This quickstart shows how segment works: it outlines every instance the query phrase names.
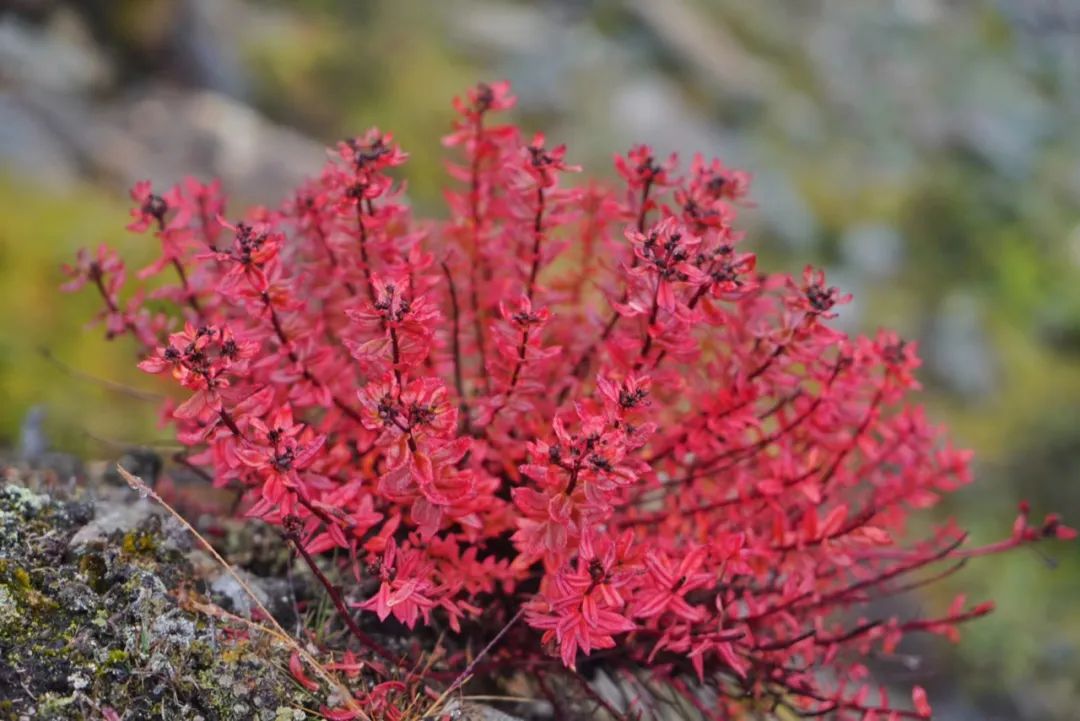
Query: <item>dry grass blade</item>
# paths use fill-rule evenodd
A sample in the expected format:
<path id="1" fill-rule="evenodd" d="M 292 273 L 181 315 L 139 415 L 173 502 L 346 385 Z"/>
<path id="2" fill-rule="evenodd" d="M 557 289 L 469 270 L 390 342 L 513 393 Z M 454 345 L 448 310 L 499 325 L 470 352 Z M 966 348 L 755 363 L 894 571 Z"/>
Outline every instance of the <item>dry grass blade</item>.
<path id="1" fill-rule="evenodd" d="M 434 716 L 437 710 L 445 704 L 450 695 L 468 681 L 473 671 L 481 659 L 488 654 L 491 650 L 520 618 L 524 615 L 524 608 L 520 608 L 516 613 L 476 656 L 453 682 L 425 712 L 424 717 Z"/>
<path id="2" fill-rule="evenodd" d="M 234 579 L 272 626 L 268 628 L 262 624 L 230 614 L 221 609 L 203 604 L 193 604 L 194 608 L 208 614 L 231 619 L 279 639 L 311 666 L 315 672 L 335 690 L 349 710 L 357 714 L 360 721 L 371 721 L 357 703 L 352 693 L 311 654 L 302 645 L 286 632 L 264 606 L 250 587 L 232 567 L 195 528 L 140 478 L 132 474 L 117 463 L 117 470 L 127 483 L 143 497 L 149 497 L 159 504 L 189 532 Z"/>

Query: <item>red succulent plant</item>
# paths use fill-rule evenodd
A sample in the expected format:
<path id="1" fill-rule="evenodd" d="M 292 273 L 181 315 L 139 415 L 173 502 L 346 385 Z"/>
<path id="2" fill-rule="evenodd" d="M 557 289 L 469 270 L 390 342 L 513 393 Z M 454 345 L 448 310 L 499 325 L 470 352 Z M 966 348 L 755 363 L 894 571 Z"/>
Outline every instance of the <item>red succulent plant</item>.
<path id="1" fill-rule="evenodd" d="M 957 626 L 990 610 L 960 600 L 942 616 L 905 618 L 887 615 L 875 601 L 952 573 L 963 559 L 1075 533 L 1053 516 L 1033 525 L 1024 507 L 1009 538 L 986 547 L 967 548 L 964 532 L 948 524 L 923 539 L 906 534 L 907 517 L 969 481 L 969 452 L 955 449 L 906 397 L 915 387 L 916 349 L 890 333 L 852 339 L 828 323 L 846 297 L 809 267 L 799 279 L 760 273 L 735 224 L 749 189 L 749 175 L 698 156 L 686 171 L 642 145 L 615 159 L 621 187 L 568 185 L 566 153 L 493 118 L 515 103 L 506 83 L 481 84 L 454 103 L 458 118 L 444 144 L 456 152 L 446 220 L 413 219 L 394 170 L 408 158 L 389 135 L 374 131 L 342 143 L 321 172 L 278 209 L 255 208 L 227 222 L 219 187 L 189 180 L 159 197 L 146 182 L 135 186 L 132 231 L 153 232 L 164 252 L 154 271 L 175 267 L 178 283 L 156 291 L 177 304 L 182 330 L 169 331 L 162 317 L 120 303 L 123 263 L 108 250 L 80 255 L 69 288 L 90 282 L 102 292 L 109 335 L 132 334 L 145 348 L 144 371 L 171 375 L 187 395 L 163 411 L 188 451 L 183 461 L 243 493 L 242 512 L 279 526 L 309 562 L 333 549 L 346 589 L 326 583 L 368 656 L 392 662 L 384 674 L 407 678 L 375 639 L 393 632 L 383 621 L 444 629 L 461 641 L 429 667 L 430 678 L 461 672 L 468 643 L 524 616 L 489 654 L 490 672 L 530 671 L 560 708 L 545 679 L 598 667 L 631 692 L 623 706 L 586 691 L 613 715 L 647 714 L 663 689 L 711 718 L 737 718 L 749 704 L 842 719 L 929 718 L 930 706 L 918 687 L 908 708 L 872 688 L 865 665 L 868 653 L 892 653 L 905 633 L 926 632 L 955 638 Z M 382 706 L 401 689 L 397 680 L 357 687 L 357 700 Z M 427 636 L 408 636 L 409 654 L 429 650 Z"/>

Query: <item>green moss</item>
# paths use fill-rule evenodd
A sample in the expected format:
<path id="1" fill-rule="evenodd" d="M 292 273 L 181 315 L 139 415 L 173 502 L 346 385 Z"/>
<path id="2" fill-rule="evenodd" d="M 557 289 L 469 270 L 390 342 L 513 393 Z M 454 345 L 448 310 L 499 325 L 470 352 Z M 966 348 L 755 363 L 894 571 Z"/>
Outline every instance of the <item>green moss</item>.
<path id="1" fill-rule="evenodd" d="M 101 556 L 95 553 L 89 553 L 78 560 L 79 573 L 85 578 L 89 586 L 97 593 L 103 593 L 109 587 L 105 580 L 107 570 L 105 563 Z"/>
<path id="2" fill-rule="evenodd" d="M 10 562 L 5 561 L 0 569 L 0 587 L 6 587 L 8 597 L 13 604 L 24 613 L 32 614 L 46 612 L 55 609 L 57 605 L 55 601 L 43 594 L 34 587 L 30 574 L 23 568 Z"/>
<path id="3" fill-rule="evenodd" d="M 12 583 L 13 586 L 24 591 L 32 589 L 29 573 L 21 568 L 15 567 L 11 573 Z"/>
<path id="4" fill-rule="evenodd" d="M 155 542 L 154 537 L 150 532 L 130 531 L 123 536 L 121 543 L 121 547 L 124 553 L 131 555 L 140 555 L 153 554 L 157 546 Z"/>

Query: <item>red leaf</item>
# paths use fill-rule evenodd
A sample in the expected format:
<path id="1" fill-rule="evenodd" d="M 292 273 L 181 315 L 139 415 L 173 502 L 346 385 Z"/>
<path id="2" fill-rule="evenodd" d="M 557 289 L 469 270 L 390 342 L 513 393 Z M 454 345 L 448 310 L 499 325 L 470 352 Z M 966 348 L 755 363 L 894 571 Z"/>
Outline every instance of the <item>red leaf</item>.
<path id="1" fill-rule="evenodd" d="M 916 685 L 912 690 L 912 699 L 916 711 L 922 718 L 931 718 L 932 712 L 925 690 L 920 686 Z"/>
<path id="2" fill-rule="evenodd" d="M 297 681 L 309 691 L 314 692 L 319 690 L 319 684 L 310 678 L 305 673 L 299 652 L 294 650 L 290 658 L 289 665 L 290 672 Z"/>

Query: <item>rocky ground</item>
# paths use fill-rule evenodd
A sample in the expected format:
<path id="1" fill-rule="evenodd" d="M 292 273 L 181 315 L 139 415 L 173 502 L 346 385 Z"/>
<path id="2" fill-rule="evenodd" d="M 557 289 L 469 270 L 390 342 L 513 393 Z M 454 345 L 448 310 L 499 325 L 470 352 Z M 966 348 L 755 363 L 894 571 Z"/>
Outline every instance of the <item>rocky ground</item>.
<path id="1" fill-rule="evenodd" d="M 232 567 L 227 571 L 184 527 L 152 499 L 141 498 L 117 476 L 114 462 L 85 465 L 68 454 L 42 453 L 33 463 L 7 460 L 0 451 L 0 721 L 68 719 L 118 721 L 181 719 L 188 721 L 297 721 L 324 717 L 317 709 L 341 705 L 326 684 L 313 692 L 296 681 L 288 668 L 295 645 L 254 631 L 252 594 L 297 641 L 323 641 L 327 647 L 340 648 L 332 617 L 312 578 L 292 564 L 284 545 L 272 529 L 257 522 L 229 518 L 227 497 L 218 497 L 202 482 L 158 478 L 162 460 L 142 450 L 121 457 L 120 462 L 146 479 L 204 533 Z M 490 706 L 454 697 L 442 706 L 443 717 L 468 721 L 521 721 Z M 529 704 L 530 718 L 548 718 L 546 704 Z M 382 643 L 392 648 L 403 641 L 387 636 Z"/>
<path id="2" fill-rule="evenodd" d="M 100 480 L 96 486 L 68 485 L 80 468 L 67 458 L 49 467 L 6 466 L 0 488 L 0 719 L 253 719 L 279 721 L 310 718 L 305 711 L 321 703 L 294 681 L 287 670 L 289 650 L 262 637 L 239 635 L 207 615 L 193 610 L 187 599 L 201 591 L 225 608 L 236 608 L 245 600 L 204 555 L 193 549 L 185 531 L 132 491 Z M 278 583 L 255 583 L 271 608 L 287 613 L 289 597 Z"/>

